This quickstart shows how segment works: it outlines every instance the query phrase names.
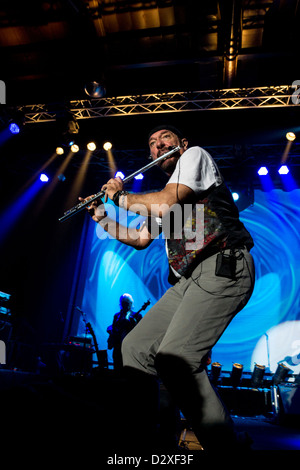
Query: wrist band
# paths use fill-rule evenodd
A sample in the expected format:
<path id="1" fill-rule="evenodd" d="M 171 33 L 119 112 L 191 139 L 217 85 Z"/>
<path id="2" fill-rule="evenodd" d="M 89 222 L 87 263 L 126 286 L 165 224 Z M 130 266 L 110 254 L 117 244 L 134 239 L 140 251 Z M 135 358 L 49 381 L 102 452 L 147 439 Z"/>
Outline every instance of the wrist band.
<path id="1" fill-rule="evenodd" d="M 118 206 L 123 207 L 124 200 L 124 196 L 125 196 L 129 194 L 128 192 L 123 190 L 119 190 L 114 194 L 112 199 L 115 205 Z M 123 196 L 122 200 L 122 204 L 120 206 L 120 197 Z"/>

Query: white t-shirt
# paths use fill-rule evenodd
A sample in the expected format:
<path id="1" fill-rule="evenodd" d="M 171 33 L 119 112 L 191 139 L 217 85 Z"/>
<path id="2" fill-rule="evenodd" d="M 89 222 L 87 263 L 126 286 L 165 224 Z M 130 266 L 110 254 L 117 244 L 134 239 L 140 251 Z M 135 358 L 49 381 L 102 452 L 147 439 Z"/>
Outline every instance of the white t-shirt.
<path id="1" fill-rule="evenodd" d="M 208 189 L 213 185 L 218 186 L 224 181 L 217 166 L 209 153 L 199 146 L 195 146 L 188 149 L 182 154 L 177 163 L 176 167 L 167 184 L 173 183 L 186 185 L 194 191 L 196 195 L 200 195 L 204 191 Z"/>
<path id="2" fill-rule="evenodd" d="M 170 269 L 177 278 L 187 274 L 194 265 L 201 253 L 210 246 L 220 250 L 225 246 L 231 247 L 248 245 L 250 250 L 253 245 L 253 239 L 240 220 L 238 210 L 216 164 L 208 152 L 200 147 L 196 146 L 188 149 L 181 155 L 167 184 L 183 184 L 192 189 L 196 195 L 195 199 L 199 202 L 192 208 L 191 219 L 186 220 L 187 224 L 182 229 L 181 238 L 171 236 L 165 240 Z M 189 235 L 195 233 L 196 241 L 196 247 L 186 246 L 190 239 Z M 163 230 L 161 219 L 156 219 L 157 225 Z M 202 214 L 203 219 L 196 217 Z"/>
<path id="3" fill-rule="evenodd" d="M 203 191 L 207 190 L 213 185 L 218 186 L 224 181 L 217 166 L 209 153 L 199 146 L 195 146 L 188 149 L 182 154 L 178 161 L 174 171 L 167 184 L 173 183 L 186 185 L 194 191 L 198 197 Z M 171 267 L 176 277 L 180 278 L 181 276 Z M 167 240 L 166 242 L 166 250 L 168 254 Z"/>

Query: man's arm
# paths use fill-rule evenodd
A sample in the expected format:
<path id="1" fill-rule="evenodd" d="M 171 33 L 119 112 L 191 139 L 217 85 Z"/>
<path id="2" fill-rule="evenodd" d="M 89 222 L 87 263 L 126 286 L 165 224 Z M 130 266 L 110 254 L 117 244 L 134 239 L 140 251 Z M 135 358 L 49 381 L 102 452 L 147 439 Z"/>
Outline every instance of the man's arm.
<path id="1" fill-rule="evenodd" d="M 170 211 L 171 207 L 175 204 L 192 203 L 195 199 L 195 194 L 193 190 L 184 184 L 170 183 L 165 186 L 161 191 L 143 194 L 127 194 L 126 196 L 122 196 L 121 206 L 125 209 L 142 215 L 162 218 Z M 115 193 L 123 189 L 123 182 L 118 178 L 108 180 L 108 183 L 102 187 L 108 197 L 112 200 Z"/>
<path id="2" fill-rule="evenodd" d="M 145 224 L 144 223 L 140 229 L 133 228 L 129 228 L 124 226 L 109 217 L 105 217 L 98 221 L 99 225 L 107 232 L 116 239 L 125 244 L 133 247 L 138 250 L 144 249 L 150 245 L 153 240 Z"/>
<path id="3" fill-rule="evenodd" d="M 113 237 L 121 242 L 125 244 L 133 247 L 138 250 L 143 249 L 150 245 L 153 240 L 150 233 L 147 228 L 146 224 L 143 224 L 140 229 L 134 228 L 130 228 L 123 225 L 108 217 L 101 200 L 99 201 L 95 200 L 87 208 L 87 209 L 93 220 L 97 223 L 107 232 Z M 86 201 L 90 198 L 79 198 L 80 201 Z"/>

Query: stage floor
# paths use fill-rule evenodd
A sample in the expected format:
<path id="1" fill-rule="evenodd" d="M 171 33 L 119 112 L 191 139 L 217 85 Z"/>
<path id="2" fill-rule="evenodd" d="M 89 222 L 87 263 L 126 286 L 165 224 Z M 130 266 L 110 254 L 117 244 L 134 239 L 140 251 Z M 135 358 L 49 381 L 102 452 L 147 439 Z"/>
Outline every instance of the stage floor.
<path id="1" fill-rule="evenodd" d="M 135 440 L 138 435 L 140 441 L 139 429 L 133 428 L 129 420 L 124 422 L 121 408 L 115 405 L 122 396 L 123 381 L 114 378 L 111 374 L 94 378 L 74 376 L 61 377 L 52 379 L 25 373 L 0 370 L 0 385 L 1 419 L 1 442 L 11 444 L 18 450 L 21 446 L 30 449 L 35 446 L 41 447 L 45 445 L 69 453 L 77 452 L 88 447 L 92 455 L 96 454 L 102 466 L 109 465 L 108 459 L 114 455 L 118 455 L 118 445 L 125 435 L 133 444 L 134 452 L 139 453 L 139 448 L 135 448 Z M 253 413 L 253 403 L 251 403 L 251 413 L 247 416 L 244 406 L 242 414 L 236 413 L 231 415 L 237 431 L 248 434 L 252 440 L 251 452 L 253 460 L 262 453 L 272 454 L 281 452 L 285 459 L 290 452 L 300 451 L 300 421 L 298 417 L 290 422 L 280 420 L 269 412 L 265 415 Z M 195 454 L 194 463 L 202 459 L 203 451 L 191 429 L 187 428 L 184 437 L 186 445 L 186 452 Z M 181 427 L 185 431 L 185 421 Z M 216 442 L 216 451 L 219 443 Z"/>
<path id="2" fill-rule="evenodd" d="M 282 423 L 278 423 L 276 419 L 272 416 L 266 417 L 261 415 L 259 416 L 236 416 L 232 416 L 236 426 L 236 429 L 241 432 L 245 431 L 249 434 L 253 442 L 251 447 L 253 451 L 300 451 L 300 422 L 298 422 L 298 426 L 286 424 Z"/>
<path id="3" fill-rule="evenodd" d="M 262 415 L 254 416 L 242 416 L 234 415 L 232 418 L 234 422 L 237 433 L 247 433 L 252 441 L 250 449 L 252 451 L 300 451 L 300 422 L 298 426 L 285 424 L 281 424 L 271 415 L 268 417 Z M 181 443 L 189 449 L 193 451 L 200 451 L 202 446 L 199 443 L 191 429 L 185 430 L 185 428 L 181 436 Z"/>

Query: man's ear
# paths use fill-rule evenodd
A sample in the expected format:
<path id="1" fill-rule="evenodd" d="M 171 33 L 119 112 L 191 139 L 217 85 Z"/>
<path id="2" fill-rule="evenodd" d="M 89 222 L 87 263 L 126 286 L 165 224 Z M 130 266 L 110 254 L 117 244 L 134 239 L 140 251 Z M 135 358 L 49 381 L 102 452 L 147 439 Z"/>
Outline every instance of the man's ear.
<path id="1" fill-rule="evenodd" d="M 181 139 L 181 147 L 185 150 L 187 149 L 188 145 L 188 140 L 186 138 L 182 138 L 184 139 Z"/>

